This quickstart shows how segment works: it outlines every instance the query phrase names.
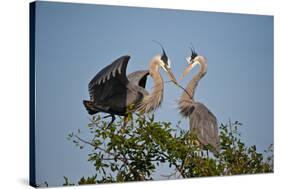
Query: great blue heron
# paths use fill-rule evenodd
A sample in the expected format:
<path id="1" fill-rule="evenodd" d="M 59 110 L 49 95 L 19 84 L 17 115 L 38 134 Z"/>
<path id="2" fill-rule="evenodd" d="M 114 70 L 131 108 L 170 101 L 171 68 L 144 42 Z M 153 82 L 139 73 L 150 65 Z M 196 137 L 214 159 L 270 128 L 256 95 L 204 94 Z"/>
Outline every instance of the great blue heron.
<path id="1" fill-rule="evenodd" d="M 207 70 L 207 64 L 206 58 L 197 54 L 194 49 L 191 49 L 191 56 L 186 59 L 188 63 L 188 67 L 184 71 L 180 79 L 183 79 L 185 75 L 189 73 L 189 71 L 197 65 L 201 66 L 198 72 L 192 79 L 188 84 L 179 101 L 178 105 L 181 114 L 185 117 L 189 117 L 189 123 L 191 132 L 196 135 L 201 145 L 205 146 L 209 145 L 213 148 L 213 152 L 219 152 L 219 136 L 218 131 L 217 120 L 213 113 L 203 104 L 199 102 L 197 102 L 193 99 L 196 88 L 200 79 L 206 74 Z"/>
<path id="2" fill-rule="evenodd" d="M 112 118 L 110 125 L 115 119 L 115 115 L 125 116 L 126 119 L 129 107 L 133 111 L 138 111 L 144 113 L 148 113 L 158 108 L 161 104 L 163 97 L 164 82 L 159 72 L 159 68 L 162 68 L 168 75 L 171 80 L 176 84 L 176 80 L 170 69 L 170 62 L 162 46 L 162 55 L 155 56 L 151 61 L 149 66 L 149 70 L 143 70 L 134 72 L 126 76 L 126 69 L 130 56 L 122 56 L 109 65 L 104 68 L 91 80 L 88 86 L 90 97 L 90 101 L 84 99 L 83 103 L 89 114 L 92 115 L 101 112 L 108 113 Z M 149 75 L 154 79 L 154 86 L 151 94 L 145 89 L 147 77 Z M 125 120 L 124 124 L 126 124 Z"/>

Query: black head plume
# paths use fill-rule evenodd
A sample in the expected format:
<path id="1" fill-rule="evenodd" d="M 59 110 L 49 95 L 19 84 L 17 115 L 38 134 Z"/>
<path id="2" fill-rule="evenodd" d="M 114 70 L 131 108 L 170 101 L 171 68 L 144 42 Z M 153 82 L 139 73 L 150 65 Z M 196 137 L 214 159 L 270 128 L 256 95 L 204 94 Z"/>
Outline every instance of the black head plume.
<path id="1" fill-rule="evenodd" d="M 192 60 L 198 56 L 199 55 L 195 52 L 194 48 L 191 48 L 191 60 Z"/>
<path id="2" fill-rule="evenodd" d="M 155 40 L 152 40 L 156 43 L 159 44 L 162 49 L 162 54 L 161 59 L 164 63 L 168 65 L 168 58 L 164 49 L 161 43 Z"/>

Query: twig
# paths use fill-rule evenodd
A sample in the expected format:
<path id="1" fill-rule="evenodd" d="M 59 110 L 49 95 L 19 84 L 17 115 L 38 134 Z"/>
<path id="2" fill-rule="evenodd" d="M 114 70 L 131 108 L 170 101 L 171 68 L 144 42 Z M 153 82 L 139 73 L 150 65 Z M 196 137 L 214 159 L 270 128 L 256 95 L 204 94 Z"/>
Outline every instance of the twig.
<path id="1" fill-rule="evenodd" d="M 177 162 L 175 162 L 167 155 L 161 152 L 159 152 L 160 154 L 167 158 L 172 165 L 174 165 L 182 177 L 185 178 L 185 176 L 178 165 L 175 163 Z"/>
<path id="2" fill-rule="evenodd" d="M 167 177 L 165 178 L 169 179 L 173 176 L 176 175 L 176 174 L 178 171 L 176 168 L 175 171 L 169 175 L 160 175 L 163 177 Z"/>
<path id="3" fill-rule="evenodd" d="M 100 147 L 96 146 L 90 142 L 83 139 L 76 135 L 74 136 L 80 141 L 84 143 L 92 146 L 108 154 L 113 156 L 115 158 L 103 158 L 106 160 L 112 160 L 117 159 L 123 162 L 128 167 L 130 171 L 133 175 L 141 180 L 145 180 L 142 175 L 141 175 L 134 170 L 131 166 L 129 162 L 129 158 L 128 160 L 126 156 L 124 153 L 121 153 L 119 154 L 123 156 L 121 157 L 113 153 L 109 152 L 104 149 Z"/>

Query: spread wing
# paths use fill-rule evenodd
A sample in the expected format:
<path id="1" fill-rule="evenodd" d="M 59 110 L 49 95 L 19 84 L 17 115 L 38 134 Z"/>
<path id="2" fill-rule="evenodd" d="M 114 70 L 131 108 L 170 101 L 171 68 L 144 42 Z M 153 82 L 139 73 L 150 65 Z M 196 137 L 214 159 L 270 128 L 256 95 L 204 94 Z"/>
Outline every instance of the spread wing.
<path id="1" fill-rule="evenodd" d="M 113 95 L 117 93 L 121 93 L 125 91 L 126 91 L 126 85 L 128 81 L 126 74 L 126 70 L 128 62 L 130 58 L 130 56 L 122 56 L 114 61 L 114 62 L 102 69 L 90 82 L 88 86 L 88 88 L 91 100 L 96 101 L 101 101 L 105 100 Z"/>
<path id="2" fill-rule="evenodd" d="M 141 71 L 136 71 L 128 75 L 128 80 L 135 85 L 142 86 L 140 87 L 145 88 L 147 79 L 147 77 L 149 74 L 149 70 L 139 70 Z"/>
<path id="3" fill-rule="evenodd" d="M 204 145 L 208 145 L 209 144 L 217 151 L 219 151 L 219 136 L 218 131 L 217 120 L 215 116 L 213 114 L 204 104 L 196 102 L 194 105 L 194 109 L 190 115 L 190 127 L 191 131 L 195 132 L 199 141 Z"/>

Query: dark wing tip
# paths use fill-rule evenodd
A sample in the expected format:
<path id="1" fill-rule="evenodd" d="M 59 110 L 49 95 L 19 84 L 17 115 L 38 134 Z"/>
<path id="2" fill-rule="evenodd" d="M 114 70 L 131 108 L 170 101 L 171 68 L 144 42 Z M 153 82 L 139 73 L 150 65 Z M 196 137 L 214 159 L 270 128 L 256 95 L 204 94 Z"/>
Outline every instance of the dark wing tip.
<path id="1" fill-rule="evenodd" d="M 126 78 L 126 70 L 127 64 L 129 61 L 130 57 L 129 55 L 125 55 L 118 58 L 109 65 L 105 67 L 95 75 L 95 76 L 90 82 L 88 86 L 90 92 L 93 89 L 94 85 L 98 85 L 108 80 L 112 77 L 114 77 L 118 74 L 121 74 L 122 70 L 123 71 Z"/>
<path id="2" fill-rule="evenodd" d="M 130 56 L 128 55 L 123 55 L 125 56 L 122 56 L 119 58 L 130 59 Z"/>
<path id="3" fill-rule="evenodd" d="M 122 56 L 115 60 L 114 62 L 118 61 L 127 62 L 129 61 L 130 57 L 129 55 L 125 55 L 123 56 Z"/>

